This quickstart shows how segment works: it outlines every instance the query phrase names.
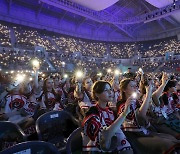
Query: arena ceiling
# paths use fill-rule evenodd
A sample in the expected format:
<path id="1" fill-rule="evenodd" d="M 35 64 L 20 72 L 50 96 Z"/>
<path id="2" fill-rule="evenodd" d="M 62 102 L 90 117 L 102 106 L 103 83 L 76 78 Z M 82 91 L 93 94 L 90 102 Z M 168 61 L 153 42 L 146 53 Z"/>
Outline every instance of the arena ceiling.
<path id="1" fill-rule="evenodd" d="M 126 41 L 143 40 L 147 40 L 166 37 L 176 35 L 180 32 L 180 7 L 176 8 L 176 11 L 173 11 L 160 16 L 151 18 L 151 20 L 147 19 L 147 15 L 145 21 L 145 15 L 149 13 L 152 17 L 152 11 L 157 11 L 166 6 L 175 3 L 175 2 L 179 4 L 180 0 L 158 0 L 114 0 L 110 3 L 106 0 L 101 0 L 102 3 L 95 3 L 95 0 L 94 3 L 82 3 L 86 0 L 70 0 L 73 2 L 70 3 L 66 0 L 4 0 L 0 0 L 0 7 L 6 7 L 4 10 L 0 9 L 0 20 L 10 21 L 15 22 L 12 18 L 16 18 L 20 19 L 22 15 L 18 15 L 11 13 L 14 10 L 25 12 L 34 11 L 36 20 L 31 26 L 37 24 L 43 20 L 44 20 L 44 15 L 52 17 L 54 21 L 51 24 L 51 26 L 48 26 L 44 29 L 50 29 L 54 31 L 58 32 L 74 36 L 90 39 L 109 41 Z M 19 24 L 25 24 L 25 21 L 28 21 L 29 17 L 24 15 L 22 20 L 24 21 Z M 57 21 L 57 24 L 53 24 L 55 20 Z M 7 20 L 8 17 L 11 17 L 11 20 Z M 82 4 L 77 6 L 76 3 Z"/>

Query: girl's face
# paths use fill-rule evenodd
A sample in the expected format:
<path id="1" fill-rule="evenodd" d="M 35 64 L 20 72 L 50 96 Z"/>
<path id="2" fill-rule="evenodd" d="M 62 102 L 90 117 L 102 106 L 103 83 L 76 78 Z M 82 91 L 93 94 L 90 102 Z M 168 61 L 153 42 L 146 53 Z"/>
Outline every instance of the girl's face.
<path id="1" fill-rule="evenodd" d="M 46 82 L 46 88 L 48 89 L 52 89 L 54 84 L 53 79 L 48 79 Z"/>
<path id="2" fill-rule="evenodd" d="M 60 81 L 58 77 L 57 76 L 54 80 L 54 84 L 55 86 L 59 86 L 60 82 Z"/>
<path id="3" fill-rule="evenodd" d="M 134 81 L 130 81 L 128 85 L 124 91 L 126 95 L 130 95 L 128 96 L 132 95 L 132 93 L 137 91 L 138 90 L 137 87 L 137 83 Z"/>
<path id="4" fill-rule="evenodd" d="M 98 101 L 105 102 L 106 103 L 112 101 L 113 101 L 114 95 L 114 93 L 110 85 L 108 84 L 106 84 L 104 91 L 100 94 L 96 94 L 97 98 L 98 96 Z"/>
<path id="5" fill-rule="evenodd" d="M 69 80 L 67 80 L 64 86 L 65 87 L 68 89 L 69 89 L 71 85 L 70 84 Z"/>
<path id="6" fill-rule="evenodd" d="M 159 87 L 160 83 L 161 82 L 157 79 L 155 79 L 154 84 L 156 88 Z"/>
<path id="7" fill-rule="evenodd" d="M 92 80 L 90 79 L 92 78 L 87 78 L 84 82 L 84 86 L 86 90 L 91 90 L 91 88 L 93 84 Z"/>

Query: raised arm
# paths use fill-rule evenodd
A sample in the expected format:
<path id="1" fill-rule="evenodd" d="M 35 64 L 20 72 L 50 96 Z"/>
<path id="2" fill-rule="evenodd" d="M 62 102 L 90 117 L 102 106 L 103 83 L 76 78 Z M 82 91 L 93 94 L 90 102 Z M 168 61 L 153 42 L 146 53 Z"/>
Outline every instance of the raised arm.
<path id="1" fill-rule="evenodd" d="M 159 106 L 160 104 L 160 103 L 159 99 L 165 87 L 169 80 L 169 77 L 167 73 L 163 72 L 162 78 L 162 82 L 158 89 L 152 94 L 153 101 L 156 106 Z"/>
<path id="2" fill-rule="evenodd" d="M 101 148 L 106 151 L 107 150 L 110 148 L 111 144 L 111 140 L 112 138 L 118 130 L 118 128 L 119 130 L 126 117 L 129 114 L 130 110 L 130 106 L 132 102 L 132 99 L 134 98 L 130 97 L 129 97 L 126 102 L 125 104 L 125 108 L 124 110 L 119 116 L 110 126 L 103 130 L 102 135 L 102 139 L 100 143 L 101 144 Z"/>
<path id="3" fill-rule="evenodd" d="M 39 68 L 35 67 L 33 67 L 35 77 L 34 75 L 34 87 L 36 91 L 39 87 L 38 80 L 38 74 Z"/>
<path id="4" fill-rule="evenodd" d="M 139 110 L 139 115 L 143 117 L 144 118 L 146 118 L 146 114 L 149 107 L 150 102 L 152 95 L 152 83 L 150 83 L 149 86 L 145 86 L 146 92 L 145 99 L 144 99 L 142 104 Z"/>
<path id="5" fill-rule="evenodd" d="M 8 84 L 10 85 L 6 88 L 5 89 L 3 93 L 1 93 L 0 98 L 0 102 L 4 99 L 7 94 L 15 88 L 16 87 L 12 84 Z"/>
<path id="6" fill-rule="evenodd" d="M 79 79 L 75 81 L 75 85 L 76 85 L 74 92 L 74 97 L 78 99 L 83 99 L 84 95 L 82 91 L 82 80 Z"/>

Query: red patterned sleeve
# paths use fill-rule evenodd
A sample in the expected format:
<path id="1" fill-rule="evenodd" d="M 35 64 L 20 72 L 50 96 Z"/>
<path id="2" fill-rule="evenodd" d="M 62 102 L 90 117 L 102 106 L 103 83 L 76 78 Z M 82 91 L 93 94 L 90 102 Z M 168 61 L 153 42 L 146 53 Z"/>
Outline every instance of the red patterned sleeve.
<path id="1" fill-rule="evenodd" d="M 121 103 L 118 109 L 118 115 L 119 115 L 123 112 L 125 108 L 125 104 L 123 103 L 122 105 Z"/>
<path id="2" fill-rule="evenodd" d="M 134 111 L 131 106 L 130 110 L 131 108 L 131 112 L 127 115 L 126 119 L 132 120 L 136 117 L 134 117 L 135 115 Z M 125 103 L 124 103 L 120 105 L 118 109 L 118 115 L 119 115 L 124 111 L 125 107 Z"/>
<path id="3" fill-rule="evenodd" d="M 101 128 L 102 128 L 102 125 L 101 125 L 99 117 L 96 115 L 89 115 L 89 116 L 85 118 L 83 123 L 84 133 L 86 135 L 93 141 L 95 141 L 95 140 L 99 133 Z"/>

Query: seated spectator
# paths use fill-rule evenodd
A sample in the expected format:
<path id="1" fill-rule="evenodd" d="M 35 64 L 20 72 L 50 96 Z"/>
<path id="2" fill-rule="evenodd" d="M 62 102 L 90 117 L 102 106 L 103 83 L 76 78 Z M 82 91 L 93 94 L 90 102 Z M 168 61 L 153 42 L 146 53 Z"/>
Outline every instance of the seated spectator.
<path id="1" fill-rule="evenodd" d="M 83 131 L 82 135 L 83 139 L 83 151 L 86 152 L 103 152 L 104 150 L 110 152 L 114 151 L 121 153 L 126 153 L 128 154 L 133 153 L 131 146 L 127 140 L 123 132 L 120 128 L 120 127 L 129 111 L 130 111 L 129 107 L 130 107 L 130 98 L 127 104 L 126 104 L 124 112 L 115 120 L 115 118 L 112 111 L 107 107 L 107 103 L 113 99 L 113 91 L 110 84 L 108 82 L 99 80 L 101 81 L 94 82 L 92 93 L 94 98 L 97 102 L 97 104 L 89 109 L 82 123 Z M 113 142 L 113 136 L 117 138 L 116 143 Z"/>

